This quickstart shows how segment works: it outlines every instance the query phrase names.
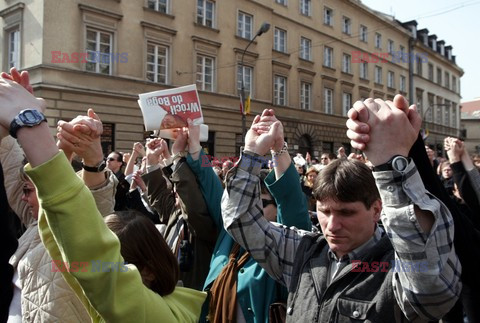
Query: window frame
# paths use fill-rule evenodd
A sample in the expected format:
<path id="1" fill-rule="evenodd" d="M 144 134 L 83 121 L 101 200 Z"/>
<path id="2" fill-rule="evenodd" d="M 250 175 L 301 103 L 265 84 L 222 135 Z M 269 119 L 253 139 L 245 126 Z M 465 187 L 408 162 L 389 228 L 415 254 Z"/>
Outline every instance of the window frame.
<path id="1" fill-rule="evenodd" d="M 375 67 L 374 74 L 374 82 L 377 84 L 383 84 L 383 70 L 381 66 L 376 65 Z"/>
<path id="2" fill-rule="evenodd" d="M 347 116 L 348 112 L 352 106 L 352 94 L 348 92 L 342 92 L 342 114 L 343 116 Z M 348 100 L 345 99 L 348 98 Z M 350 102 L 345 102 L 348 101 Z"/>
<path id="3" fill-rule="evenodd" d="M 349 74 L 352 74 L 351 61 L 351 56 L 352 55 L 343 53 L 342 60 L 342 72 Z"/>
<path id="4" fill-rule="evenodd" d="M 311 15 L 311 4 L 312 4 L 311 0 L 300 0 L 300 4 L 299 2 L 300 8 L 300 14 L 304 15 L 305 16 L 310 17 Z"/>
<path id="5" fill-rule="evenodd" d="M 163 44 L 155 43 L 147 40 L 147 45 L 146 76 L 146 80 L 156 83 L 163 84 L 169 84 L 170 74 L 169 76 L 170 56 L 170 46 Z M 159 48 L 165 49 L 165 54 L 163 57 L 165 61 L 164 67 L 165 71 L 164 82 L 159 81 L 158 64 L 159 52 Z M 148 50 L 149 46 L 154 46 L 154 63 L 148 62 L 148 57 L 149 53 Z M 154 72 L 148 71 L 148 66 L 153 64 L 154 68 Z M 150 80 L 148 77 L 149 73 L 154 75 L 154 80 Z"/>
<path id="6" fill-rule="evenodd" d="M 10 68 L 15 67 L 18 71 L 21 67 L 21 51 L 22 47 L 21 40 L 21 32 L 20 25 L 13 26 L 5 31 L 6 35 L 7 47 L 6 57 L 7 69 L 10 70 Z M 11 36 L 13 35 L 14 49 L 11 48 L 12 42 Z"/>
<path id="7" fill-rule="evenodd" d="M 274 35 L 274 50 L 284 53 L 286 53 L 287 43 L 287 31 L 283 29 L 276 27 L 275 26 Z"/>
<path id="8" fill-rule="evenodd" d="M 359 34 L 360 41 L 365 42 L 363 43 L 368 43 L 368 27 L 364 25 L 360 25 L 360 29 Z"/>
<path id="9" fill-rule="evenodd" d="M 196 21 L 197 23 L 206 27 L 212 28 L 216 28 L 216 5 L 215 1 L 207 0 L 197 0 L 196 13 Z M 211 18 L 210 20 L 208 16 L 209 10 L 208 5 L 211 5 Z M 211 21 L 211 25 L 209 25 L 208 21 Z"/>
<path id="10" fill-rule="evenodd" d="M 375 48 L 378 49 L 382 49 L 382 35 L 379 33 L 375 33 L 374 44 L 375 44 Z"/>
<path id="11" fill-rule="evenodd" d="M 312 60 L 312 43 L 311 39 L 301 36 L 300 41 L 300 58 L 310 61 Z"/>
<path id="12" fill-rule="evenodd" d="M 333 9 L 332 9 L 328 7 L 324 6 L 324 20 L 323 18 L 324 25 L 331 26 L 333 26 Z"/>
<path id="13" fill-rule="evenodd" d="M 312 104 L 312 84 L 311 82 L 301 81 L 300 86 L 300 108 L 303 110 L 311 110 Z"/>
<path id="14" fill-rule="evenodd" d="M 360 79 L 368 80 L 369 79 L 368 72 L 368 62 L 364 61 L 362 61 L 359 65 L 360 70 L 359 74 Z"/>
<path id="15" fill-rule="evenodd" d="M 147 8 L 148 8 L 161 13 L 168 14 L 170 13 L 170 8 L 169 10 L 170 4 L 170 0 L 147 0 Z M 150 4 L 154 4 L 154 8 L 152 8 L 151 9 Z M 164 7 L 164 11 L 159 9 Z M 164 2 L 166 4 L 164 4 L 160 2 Z"/>
<path id="16" fill-rule="evenodd" d="M 85 51 L 87 54 L 85 68 L 86 71 L 106 75 L 113 75 L 113 61 L 116 59 L 112 59 L 114 53 L 113 49 L 114 45 L 114 32 L 110 31 L 104 30 L 100 28 L 93 27 L 88 25 L 86 28 L 85 47 Z M 110 60 L 108 65 L 109 69 L 109 73 L 102 73 L 100 70 L 100 65 L 107 65 L 101 61 L 100 55 L 98 55 L 97 61 L 91 60 L 88 53 L 91 52 L 102 53 L 101 48 L 102 42 L 100 42 L 101 38 L 101 34 L 109 35 L 109 43 L 108 45 L 110 49 L 109 56 L 110 56 L 109 60 Z M 88 49 L 88 45 L 89 41 L 88 34 L 89 31 L 96 33 L 95 42 L 95 51 Z M 95 64 L 95 71 L 89 69 L 90 64 Z"/>
<path id="17" fill-rule="evenodd" d="M 237 90 L 239 94 L 241 93 L 241 89 L 242 79 L 242 77 L 244 81 L 245 92 L 245 96 L 244 101 L 250 95 L 251 99 L 252 98 L 254 97 L 253 92 L 254 87 L 253 86 L 253 70 L 254 68 L 252 66 L 239 64 L 237 66 Z M 244 72 L 248 69 L 249 73 Z M 245 78 L 244 78 L 243 77 L 244 73 L 245 73 Z"/>
<path id="18" fill-rule="evenodd" d="M 342 31 L 344 34 L 351 35 L 352 31 L 351 24 L 352 26 L 352 22 L 350 18 L 345 16 L 343 16 L 342 19 Z"/>
<path id="19" fill-rule="evenodd" d="M 282 106 L 286 106 L 287 104 L 287 90 L 288 92 L 287 85 L 287 77 L 282 75 L 276 74 L 274 76 L 274 97 L 273 95 L 274 101 L 274 105 Z M 280 84 L 276 81 L 280 81 L 281 79 L 284 83 L 285 84 Z M 278 87 L 280 86 L 278 85 L 283 86 L 283 90 L 282 90 Z"/>
<path id="20" fill-rule="evenodd" d="M 251 40 L 253 36 L 253 23 L 254 23 L 253 19 L 253 15 L 251 15 L 247 13 L 242 11 L 238 11 L 237 18 L 237 36 L 238 36 L 245 39 Z M 246 29 L 249 29 L 245 26 L 247 26 L 246 18 L 250 18 L 250 23 L 249 30 Z"/>
<path id="21" fill-rule="evenodd" d="M 395 88 L 395 73 L 392 71 L 388 71 L 387 74 L 387 87 L 391 88 Z"/>
<path id="22" fill-rule="evenodd" d="M 333 113 L 333 99 L 334 101 L 333 94 L 333 89 L 326 87 L 324 87 L 324 98 L 323 102 L 324 108 L 324 113 L 332 115 Z"/>
<path id="23" fill-rule="evenodd" d="M 328 46 L 324 46 L 324 53 L 323 66 L 331 68 L 333 68 L 333 63 L 334 55 L 333 48 Z"/>
<path id="24" fill-rule="evenodd" d="M 204 55 L 206 54 L 196 53 L 196 76 L 195 83 L 198 89 L 202 91 L 210 92 L 214 92 L 216 87 L 216 59 L 214 56 Z M 208 89 L 206 79 L 206 75 L 207 75 L 205 71 L 207 67 L 205 63 L 207 60 L 211 60 L 211 85 L 211 89 Z M 203 59 L 202 60 L 201 65 L 202 71 L 200 72 L 201 80 L 198 79 L 199 73 L 198 69 L 199 67 L 199 58 Z"/>

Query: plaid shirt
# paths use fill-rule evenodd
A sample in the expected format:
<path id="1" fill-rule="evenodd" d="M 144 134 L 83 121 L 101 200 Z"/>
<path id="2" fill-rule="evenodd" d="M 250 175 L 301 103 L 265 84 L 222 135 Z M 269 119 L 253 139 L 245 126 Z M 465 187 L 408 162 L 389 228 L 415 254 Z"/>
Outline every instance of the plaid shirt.
<path id="1" fill-rule="evenodd" d="M 382 222 L 395 250 L 395 261 L 402 263 L 427 263 L 425 270 L 418 270 L 414 272 L 398 271 L 393 275 L 394 294 L 397 302 L 405 315 L 411 321 L 420 317 L 429 320 L 442 317 L 457 302 L 462 286 L 460 280 L 461 266 L 453 248 L 453 220 L 449 211 L 442 203 L 426 191 L 412 160 L 402 174 L 391 171 L 373 172 L 383 203 Z M 236 168 L 231 171 L 222 200 L 222 214 L 225 227 L 238 243 L 248 250 L 256 261 L 275 279 L 287 286 L 290 284 L 297 249 L 303 236 L 312 233 L 268 222 L 263 216 L 258 175 L 263 161 L 258 155 L 248 152 L 244 152 Z M 414 206 L 430 211 L 436 219 L 429 234 L 424 233 L 416 218 Z"/>

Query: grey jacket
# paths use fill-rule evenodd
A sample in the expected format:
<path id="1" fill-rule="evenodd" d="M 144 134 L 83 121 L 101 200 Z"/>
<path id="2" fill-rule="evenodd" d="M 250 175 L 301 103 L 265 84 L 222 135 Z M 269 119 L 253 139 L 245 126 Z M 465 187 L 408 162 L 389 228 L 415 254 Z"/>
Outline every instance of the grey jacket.
<path id="1" fill-rule="evenodd" d="M 338 273 L 327 288 L 327 281 L 329 274 L 329 263 L 328 246 L 323 236 L 315 235 L 306 235 L 302 239 L 296 254 L 294 265 L 293 274 L 289 288 L 287 316 L 287 322 L 398 322 L 407 321 L 396 302 L 393 294 L 392 279 L 393 271 L 380 269 L 375 272 L 355 272 L 351 262 Z M 375 261 L 382 262 L 389 262 L 394 259 L 394 251 L 389 239 L 385 234 L 369 253 L 359 260 L 370 264 Z"/>

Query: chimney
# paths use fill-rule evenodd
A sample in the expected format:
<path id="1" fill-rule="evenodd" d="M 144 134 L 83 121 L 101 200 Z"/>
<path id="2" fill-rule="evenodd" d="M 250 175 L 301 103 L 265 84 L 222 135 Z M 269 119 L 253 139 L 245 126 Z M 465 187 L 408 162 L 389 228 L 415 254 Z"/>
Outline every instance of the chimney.
<path id="1" fill-rule="evenodd" d="M 430 35 L 429 37 L 428 35 L 429 44 L 432 50 L 437 51 L 437 40 L 436 42 L 437 36 L 435 35 Z"/>
<path id="2" fill-rule="evenodd" d="M 445 47 L 445 56 L 446 56 L 448 60 L 452 60 L 452 51 L 453 47 L 450 45 L 446 46 Z"/>
<path id="3" fill-rule="evenodd" d="M 445 56 L 445 41 L 443 40 L 439 40 L 441 41 L 437 41 L 437 48 L 439 53 L 443 56 Z"/>
<path id="4" fill-rule="evenodd" d="M 424 28 L 425 29 L 418 30 L 417 33 L 419 38 L 425 46 L 429 46 L 428 43 L 428 33 L 429 33 L 428 29 Z"/>

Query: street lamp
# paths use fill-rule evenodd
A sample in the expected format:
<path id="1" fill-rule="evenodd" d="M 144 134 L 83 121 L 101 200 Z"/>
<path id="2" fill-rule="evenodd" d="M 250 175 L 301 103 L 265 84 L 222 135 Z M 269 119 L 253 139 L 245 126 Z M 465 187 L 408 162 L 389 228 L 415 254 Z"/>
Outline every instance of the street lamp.
<path id="1" fill-rule="evenodd" d="M 245 94 L 244 81 L 245 77 L 244 68 L 244 56 L 248 48 L 258 36 L 260 36 L 264 33 L 268 31 L 270 27 L 270 23 L 264 22 L 253 38 L 251 39 L 243 51 L 242 54 L 240 63 L 242 75 L 241 82 L 241 87 L 240 98 L 242 110 L 242 144 L 244 147 L 246 132 L 246 123 L 245 100 Z"/>

